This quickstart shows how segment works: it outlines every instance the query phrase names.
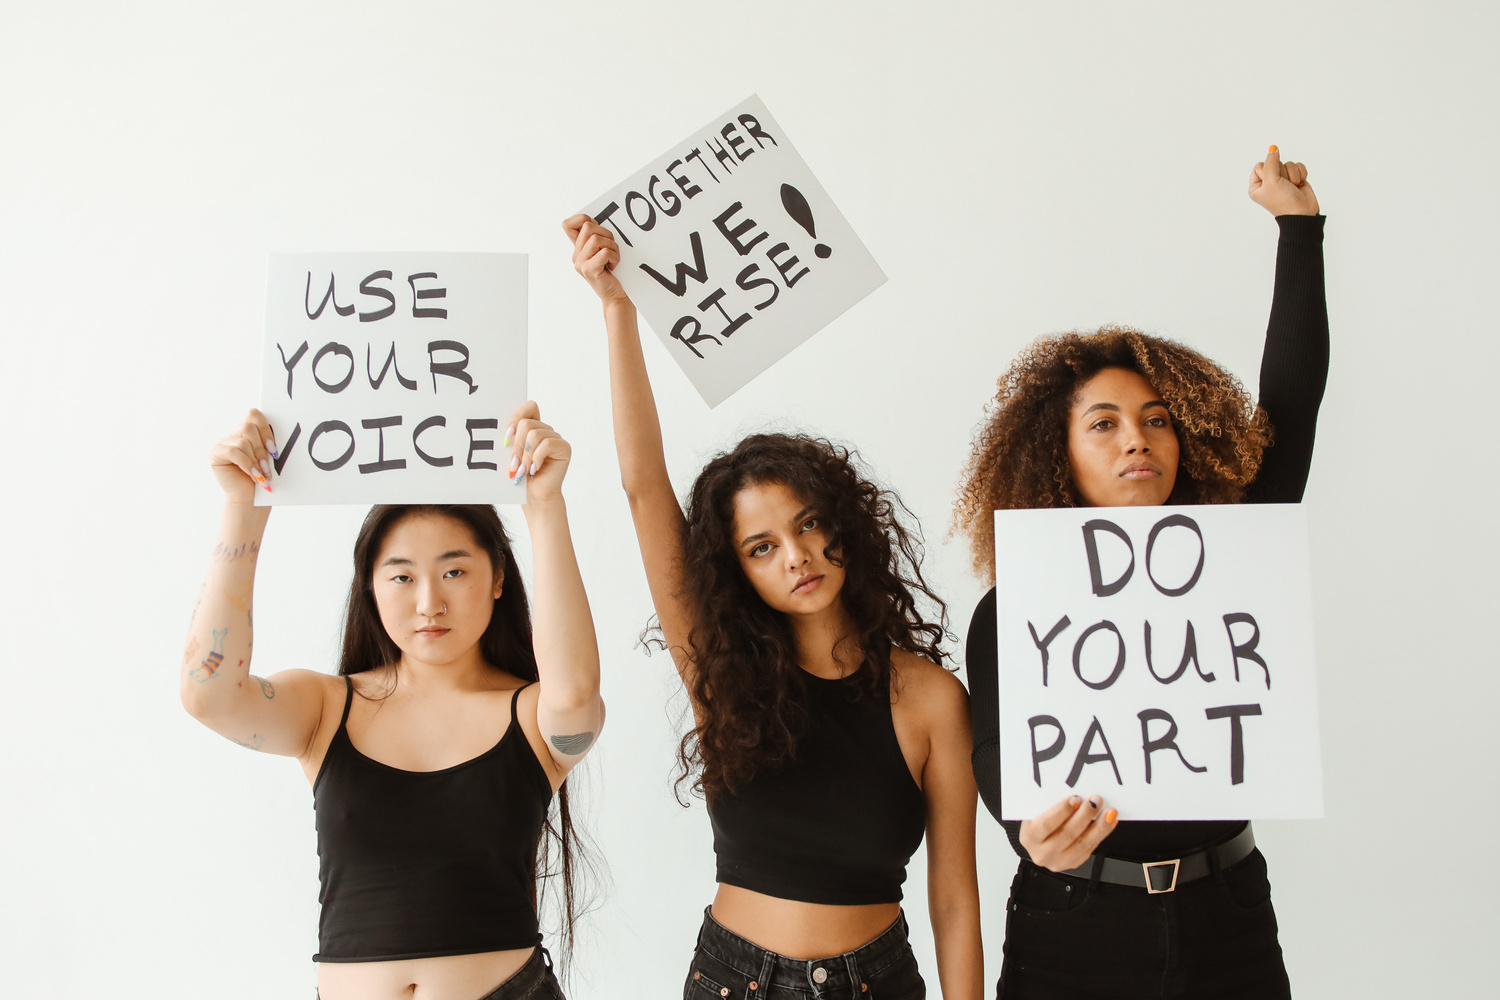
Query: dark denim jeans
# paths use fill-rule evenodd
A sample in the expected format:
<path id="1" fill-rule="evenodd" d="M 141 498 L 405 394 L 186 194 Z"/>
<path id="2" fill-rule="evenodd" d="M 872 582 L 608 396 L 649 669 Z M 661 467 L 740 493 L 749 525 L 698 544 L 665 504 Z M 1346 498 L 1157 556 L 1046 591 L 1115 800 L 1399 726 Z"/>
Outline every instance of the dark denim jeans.
<path id="1" fill-rule="evenodd" d="M 997 993 L 1004 1000 L 1182 998 L 1186 1000 L 1277 1000 L 1290 997 L 1263 855 L 1257 850 L 1235 865 L 1160 894 L 1149 894 L 1143 889 L 1058 875 L 1022 859 L 1008 899 L 1004 962 Z"/>
<path id="2" fill-rule="evenodd" d="M 923 1000 L 926 989 L 907 938 L 907 925 L 903 914 L 892 926 L 864 946 L 846 954 L 813 960 L 797 960 L 766 950 L 722 927 L 707 909 L 683 993 L 684 1000 L 838 1000 Z"/>

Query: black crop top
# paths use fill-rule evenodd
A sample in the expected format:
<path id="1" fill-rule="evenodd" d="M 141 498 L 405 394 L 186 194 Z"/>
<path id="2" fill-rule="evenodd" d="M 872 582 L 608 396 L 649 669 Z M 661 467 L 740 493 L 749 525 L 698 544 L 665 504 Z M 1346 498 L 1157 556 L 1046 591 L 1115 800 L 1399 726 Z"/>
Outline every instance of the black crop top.
<path id="1" fill-rule="evenodd" d="M 1258 403 L 1272 423 L 1273 440 L 1243 501 L 1249 503 L 1296 503 L 1301 500 L 1310 470 L 1317 418 L 1328 375 L 1330 348 L 1322 249 L 1324 216 L 1277 216 L 1280 230 L 1272 305 L 1262 359 Z M 998 821 L 1000 814 L 1000 795 L 996 610 L 995 590 L 991 589 L 976 607 L 967 637 L 966 657 L 973 721 L 973 767 L 981 798 Z M 1107 855 L 1129 861 L 1149 861 L 1181 856 L 1233 837 L 1246 824 L 1242 821 L 1122 821 L 1100 848 Z M 1019 839 L 1020 821 L 1001 821 L 1016 853 L 1030 858 Z"/>
<path id="2" fill-rule="evenodd" d="M 498 743 L 484 754 L 448 768 L 427 772 L 405 771 L 368 758 L 351 743 L 346 729 L 353 682 L 346 678 L 348 692 L 343 716 L 313 786 L 321 882 L 318 962 L 336 963 L 397 960 L 529 948 L 541 941 L 533 901 L 533 859 L 552 794 L 551 784 L 516 718 L 518 691 L 512 696 L 510 725 Z"/>
<path id="3" fill-rule="evenodd" d="M 779 898 L 823 904 L 858 905 L 901 901 L 907 863 L 925 834 L 925 798 L 912 777 L 896 737 L 888 694 L 876 698 L 863 693 L 852 678 L 826 679 L 802 672 L 810 718 L 791 762 L 779 769 L 757 774 L 738 793 L 709 800 L 717 865 L 717 881 Z"/>

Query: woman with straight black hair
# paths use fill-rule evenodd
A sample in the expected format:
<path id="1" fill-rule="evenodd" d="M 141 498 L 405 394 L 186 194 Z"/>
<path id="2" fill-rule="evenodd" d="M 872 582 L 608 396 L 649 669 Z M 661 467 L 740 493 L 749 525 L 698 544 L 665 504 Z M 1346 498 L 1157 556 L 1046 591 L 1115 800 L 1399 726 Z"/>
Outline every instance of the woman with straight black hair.
<path id="1" fill-rule="evenodd" d="M 1280 233 L 1273 301 L 1263 356 L 1258 404 L 1253 404 L 1236 378 L 1215 363 L 1183 345 L 1119 326 L 1042 338 L 1025 350 L 1004 375 L 973 446 L 957 506 L 956 523 L 970 538 L 975 569 L 994 580 L 993 511 L 998 509 L 1252 502 L 1293 504 L 1301 499 L 1310 467 L 1316 420 L 1328 371 L 1329 341 L 1321 246 L 1324 220 L 1302 163 L 1282 163 L 1274 145 L 1252 171 L 1249 196 L 1276 217 Z M 1007 905 L 1005 957 L 998 989 L 1003 998 L 1273 998 L 1290 996 L 1263 859 L 1248 822 L 1132 822 L 1097 794 L 1072 795 L 1025 823 L 1001 822 L 1021 860 Z M 992 588 L 975 610 L 966 645 L 974 718 L 973 767 L 985 804 L 1000 819 L 996 596 Z"/>
<path id="2" fill-rule="evenodd" d="M 809 435 L 754 434 L 706 464 L 680 507 L 667 474 L 659 422 L 641 351 L 635 308 L 609 268 L 621 259 L 611 232 L 582 214 L 565 221 L 576 268 L 602 300 L 607 337 L 617 454 L 660 629 L 688 694 L 696 723 L 679 744 L 683 773 L 705 797 L 713 830 L 719 886 L 701 927 L 683 995 L 688 998 L 907 1000 L 925 995 L 900 905 L 908 860 L 926 835 L 929 906 L 943 995 L 953 1000 L 978 1000 L 983 982 L 974 845 L 976 794 L 969 764 L 968 714 L 963 686 L 940 664 L 945 610 L 921 576 L 919 543 L 902 523 L 900 500 L 865 477 L 848 450 Z M 936 606 L 938 621 L 928 620 L 919 598 Z"/>
<path id="3" fill-rule="evenodd" d="M 250 674 L 253 575 L 270 508 L 253 506 L 256 486 L 270 490 L 275 434 L 258 410 L 213 450 L 212 468 L 227 497 L 220 532 L 181 666 L 181 697 L 187 710 L 211 729 L 249 749 L 297 758 L 313 789 L 320 861 L 319 992 L 327 1000 L 518 1000 L 562 995 L 538 928 L 538 884 L 561 880 L 565 954 L 571 947 L 576 849 L 564 779 L 591 747 L 603 724 L 597 644 L 571 541 L 561 487 L 572 450 L 528 402 L 516 412 L 507 436 L 512 477 L 527 479 L 526 517 L 533 547 L 535 606 L 531 607 L 505 530 L 492 505 L 381 505 L 370 510 L 357 539 L 338 676 L 299 668 L 261 677 Z"/>

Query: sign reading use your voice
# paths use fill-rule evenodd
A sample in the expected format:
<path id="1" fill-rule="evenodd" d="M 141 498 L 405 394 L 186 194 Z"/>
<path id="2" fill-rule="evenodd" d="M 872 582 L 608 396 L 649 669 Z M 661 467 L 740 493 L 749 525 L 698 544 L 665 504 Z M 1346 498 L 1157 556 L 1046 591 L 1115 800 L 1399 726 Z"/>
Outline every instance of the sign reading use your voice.
<path id="1" fill-rule="evenodd" d="M 527 261 L 524 254 L 474 253 L 325 253 L 270 256 L 260 407 L 271 423 L 281 456 L 273 461 L 272 492 L 256 491 L 258 505 L 341 503 L 523 503 L 526 488 L 507 479 L 508 457 L 501 443 L 511 413 L 526 399 Z"/>
<path id="2" fill-rule="evenodd" d="M 997 511 L 995 515 L 1002 815 L 1013 820 L 1029 819 L 1069 794 L 1100 794 L 1128 820 L 1204 820 L 1321 817 L 1322 790 L 1306 523 L 1301 506 L 1277 504 Z"/>
<path id="3" fill-rule="evenodd" d="M 714 407 L 885 282 L 886 277 L 760 100 L 753 96 L 680 143 L 585 209 L 591 217 L 614 232 L 622 259 L 615 269 L 618 280 L 702 397 Z"/>

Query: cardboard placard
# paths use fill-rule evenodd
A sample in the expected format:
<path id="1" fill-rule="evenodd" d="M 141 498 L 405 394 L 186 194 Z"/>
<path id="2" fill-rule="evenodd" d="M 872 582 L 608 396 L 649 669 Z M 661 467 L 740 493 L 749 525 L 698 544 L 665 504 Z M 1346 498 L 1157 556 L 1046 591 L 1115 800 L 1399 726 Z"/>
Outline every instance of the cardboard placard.
<path id="1" fill-rule="evenodd" d="M 1002 814 L 1007 819 L 1029 819 L 1069 794 L 1100 794 L 1128 820 L 1213 820 L 1321 817 L 1321 771 L 1306 521 L 1301 506 L 1283 504 L 1020 510 L 995 514 Z"/>
<path id="2" fill-rule="evenodd" d="M 614 232 L 622 256 L 615 275 L 708 405 L 717 405 L 886 281 L 886 277 L 760 100 L 753 96 L 688 137 L 583 210 Z"/>
<path id="3" fill-rule="evenodd" d="M 279 451 L 270 493 L 257 489 L 257 505 L 352 503 L 523 503 L 526 485 L 511 483 L 501 441 L 511 413 L 526 399 L 527 257 L 521 253 L 320 253 L 270 256 L 260 407 L 272 425 Z"/>

